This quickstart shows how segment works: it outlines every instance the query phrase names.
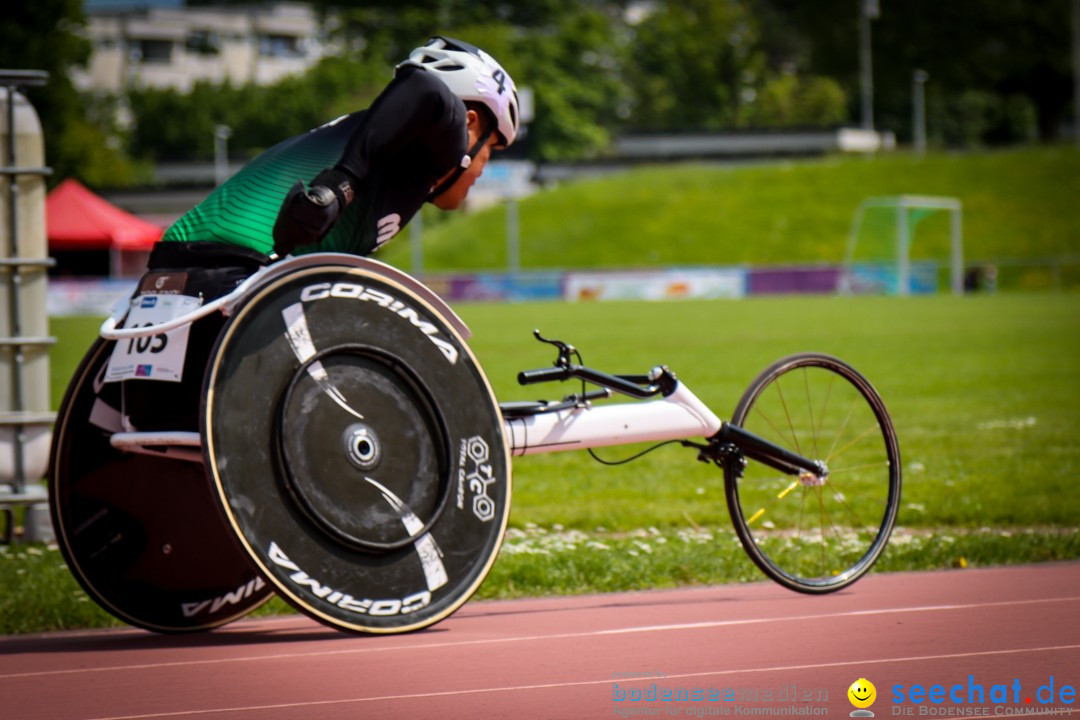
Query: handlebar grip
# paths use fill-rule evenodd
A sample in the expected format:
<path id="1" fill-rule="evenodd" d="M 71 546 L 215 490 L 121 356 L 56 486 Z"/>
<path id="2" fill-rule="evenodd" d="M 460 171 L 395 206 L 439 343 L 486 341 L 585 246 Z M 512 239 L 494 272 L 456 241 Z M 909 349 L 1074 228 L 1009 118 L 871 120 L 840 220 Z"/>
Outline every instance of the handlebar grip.
<path id="1" fill-rule="evenodd" d="M 570 378 L 570 373 L 568 369 L 563 367 L 552 367 L 533 370 L 527 370 L 519 372 L 518 377 L 519 384 L 525 385 L 560 380 L 564 380 Z"/>

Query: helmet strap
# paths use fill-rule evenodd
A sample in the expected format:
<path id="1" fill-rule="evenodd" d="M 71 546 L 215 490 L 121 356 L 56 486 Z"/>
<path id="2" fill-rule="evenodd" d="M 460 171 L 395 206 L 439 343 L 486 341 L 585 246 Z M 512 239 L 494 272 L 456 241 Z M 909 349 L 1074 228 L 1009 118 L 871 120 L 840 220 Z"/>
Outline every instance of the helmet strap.
<path id="1" fill-rule="evenodd" d="M 476 156 L 488 141 L 494 130 L 494 124 L 492 122 L 481 136 L 462 159 L 458 167 L 444 180 L 433 188 L 429 193 L 426 200 L 430 202 L 450 188 L 461 176 L 470 165 Z"/>

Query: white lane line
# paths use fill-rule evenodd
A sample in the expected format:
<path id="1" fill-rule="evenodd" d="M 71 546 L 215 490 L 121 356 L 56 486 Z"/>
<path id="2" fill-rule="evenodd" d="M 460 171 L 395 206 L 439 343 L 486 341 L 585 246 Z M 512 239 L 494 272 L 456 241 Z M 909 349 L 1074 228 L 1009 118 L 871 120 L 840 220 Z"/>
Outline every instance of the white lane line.
<path id="1" fill-rule="evenodd" d="M 1080 601 L 1080 597 L 1072 597 L 992 602 L 988 603 L 921 606 L 906 608 L 895 608 L 849 611 L 842 613 L 818 615 L 792 616 L 785 618 L 764 618 L 727 621 L 712 621 L 666 625 L 642 626 L 594 632 L 598 635 L 635 633 L 640 632 L 654 632 L 721 627 L 731 625 L 747 625 L 789 620 L 816 620 L 843 617 L 852 617 L 871 616 L 906 613 L 967 610 L 977 608 L 987 608 L 1074 601 Z"/>
<path id="2" fill-rule="evenodd" d="M 641 626 L 541 635 L 527 635 L 444 642 L 370 647 L 356 647 L 347 649 L 221 658 L 97 667 L 88 667 L 16 673 L 0 674 L 0 680 L 91 673 L 112 672 L 245 662 L 306 658 L 415 650 L 428 650 L 551 640 L 576 639 L 638 633 L 669 632 L 788 622 L 815 621 L 853 617 L 1010 607 L 1042 604 L 1080 602 L 1080 595 L 1068 597 L 966 604 L 921 606 L 767 618 L 755 618 L 662 625 Z"/>
<path id="3" fill-rule="evenodd" d="M 491 687 L 409 694 L 377 696 L 252 706 L 217 708 L 119 716 L 98 717 L 91 720 L 148 720 L 152 718 L 166 718 L 241 712 L 261 712 L 276 710 L 380 702 L 398 701 L 471 695 L 603 685 L 615 682 L 611 677 L 595 680 L 512 686 Z M 712 677 L 758 673 L 785 672 L 876 664 L 884 664 L 1008 655 L 1074 650 L 1080 650 L 1080 645 L 1054 646 L 933 655 L 870 659 L 824 663 L 779 666 L 745 669 L 732 669 L 676 674 L 669 674 L 664 680 Z M 656 682 L 656 678 L 618 679 L 621 684 Z"/>

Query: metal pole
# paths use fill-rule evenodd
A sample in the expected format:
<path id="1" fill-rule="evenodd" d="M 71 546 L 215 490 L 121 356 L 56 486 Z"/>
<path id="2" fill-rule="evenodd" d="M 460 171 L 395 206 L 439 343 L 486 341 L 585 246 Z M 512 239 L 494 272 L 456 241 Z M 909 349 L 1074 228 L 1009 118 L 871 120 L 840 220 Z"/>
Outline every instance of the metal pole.
<path id="1" fill-rule="evenodd" d="M 925 71 L 916 69 L 913 75 L 913 140 L 915 152 L 920 156 L 924 155 L 926 150 L 926 135 L 924 89 L 928 76 Z"/>
<path id="2" fill-rule="evenodd" d="M 518 204 L 516 199 L 512 197 L 506 200 L 507 244 L 507 266 L 510 273 L 516 276 L 520 271 L 520 237 Z"/>
<path id="3" fill-rule="evenodd" d="M 22 278 L 20 267 L 14 264 L 11 268 L 9 292 L 9 334 L 17 342 L 22 336 L 22 327 L 20 301 Z M 18 234 L 18 175 L 13 173 L 8 178 L 7 196 L 8 208 L 9 257 L 14 260 L 20 257 Z M 13 169 L 17 167 L 15 108 L 17 85 L 11 84 L 6 87 L 7 159 L 8 166 Z M 12 373 L 13 411 L 20 415 L 25 409 L 23 378 L 24 348 L 17 344 L 12 347 L 13 356 Z M 24 458 L 25 428 L 21 423 L 12 428 L 14 435 L 14 468 L 13 489 L 16 494 L 24 493 L 25 475 Z"/>
<path id="4" fill-rule="evenodd" d="M 962 295 L 964 291 L 963 282 L 963 256 L 962 233 L 962 206 L 958 203 L 950 214 L 950 226 L 952 258 L 951 262 L 952 274 L 951 279 L 953 295 Z"/>
<path id="5" fill-rule="evenodd" d="M 1072 0 L 1072 37 L 1073 81 L 1073 127 L 1076 144 L 1080 148 L 1080 0 Z"/>
<path id="6" fill-rule="evenodd" d="M 17 215 L 18 175 L 12 174 L 9 180 L 7 191 L 9 206 L 8 222 L 9 238 L 9 257 L 14 258 L 20 257 L 17 230 L 18 226 Z M 17 86 L 9 84 L 6 88 L 6 119 L 8 132 L 6 152 L 8 167 L 17 168 L 16 153 L 15 98 Z M 21 337 L 21 321 L 18 305 L 19 294 L 18 290 L 21 280 L 17 267 L 12 269 L 11 322 L 10 333 L 12 337 Z"/>
<path id="7" fill-rule="evenodd" d="M 868 201 L 864 200 L 858 206 L 849 232 L 845 258 L 844 273 L 840 280 L 838 289 L 841 294 L 851 294 L 853 289 L 852 284 L 854 276 L 854 253 Z"/>
<path id="8" fill-rule="evenodd" d="M 908 206 L 905 198 L 900 198 L 897 204 L 897 259 L 898 264 L 897 275 L 897 294 L 901 296 L 908 296 L 910 292 L 910 250 L 908 220 Z"/>
<path id="9" fill-rule="evenodd" d="M 215 184 L 219 186 L 225 182 L 229 176 L 227 141 L 231 136 L 231 128 L 226 125 L 220 124 L 215 126 L 214 135 Z"/>
<path id="10" fill-rule="evenodd" d="M 873 111 L 872 56 L 871 47 L 871 30 L 870 21 L 880 16 L 880 8 L 878 0 L 858 0 L 860 5 L 859 28 L 859 61 L 862 102 L 861 123 L 863 129 L 874 130 Z"/>
<path id="11" fill-rule="evenodd" d="M 410 223 L 411 267 L 412 274 L 418 278 L 423 273 L 423 230 L 422 209 L 415 214 Z"/>

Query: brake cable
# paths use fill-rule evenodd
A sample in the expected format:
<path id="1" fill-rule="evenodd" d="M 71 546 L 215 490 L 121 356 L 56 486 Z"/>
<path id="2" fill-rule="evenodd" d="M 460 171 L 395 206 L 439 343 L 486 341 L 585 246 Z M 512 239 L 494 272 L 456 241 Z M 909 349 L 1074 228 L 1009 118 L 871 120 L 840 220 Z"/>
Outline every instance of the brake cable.
<path id="1" fill-rule="evenodd" d="M 606 460 L 600 457 L 590 448 L 587 450 L 593 459 L 602 464 L 610 466 L 615 466 L 625 464 L 638 459 L 645 455 L 666 445 L 684 442 L 681 440 L 668 440 L 643 450 L 634 455 L 621 460 L 613 461 Z"/>
<path id="2" fill-rule="evenodd" d="M 596 454 L 592 448 L 587 448 L 588 454 L 596 461 L 604 465 L 611 466 L 616 466 L 629 463 L 642 457 L 666 445 L 685 442 L 681 440 L 668 440 L 647 448 L 635 454 L 620 460 L 607 460 Z M 574 346 L 569 346 L 560 343 L 561 347 L 561 356 L 564 352 L 568 360 L 570 355 L 576 356 L 578 365 L 584 366 L 583 358 L 579 350 Z M 586 382 L 583 377 L 581 380 L 581 397 L 586 397 Z M 551 342 L 540 338 L 542 341 Z"/>

